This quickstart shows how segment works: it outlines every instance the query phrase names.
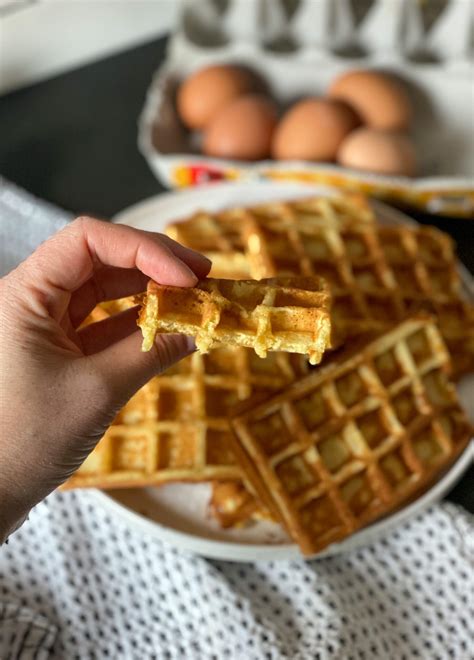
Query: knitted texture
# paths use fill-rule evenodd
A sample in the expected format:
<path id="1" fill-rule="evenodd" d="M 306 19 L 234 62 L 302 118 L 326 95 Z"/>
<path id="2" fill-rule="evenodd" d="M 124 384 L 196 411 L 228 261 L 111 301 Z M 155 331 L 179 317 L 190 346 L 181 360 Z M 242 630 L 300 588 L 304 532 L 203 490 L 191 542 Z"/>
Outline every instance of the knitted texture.
<path id="1" fill-rule="evenodd" d="M 463 660 L 472 657 L 474 629 L 473 529 L 470 515 L 451 504 L 441 503 L 393 531 L 384 539 L 347 554 L 319 560 L 244 564 L 211 561 L 180 552 L 129 528 L 125 522 L 102 509 L 88 492 L 55 493 L 33 510 L 29 519 L 0 551 L 0 600 L 34 610 L 58 629 L 54 653 L 56 658 L 202 659 L 227 657 L 252 660 L 289 658 L 351 659 L 452 658 Z"/>

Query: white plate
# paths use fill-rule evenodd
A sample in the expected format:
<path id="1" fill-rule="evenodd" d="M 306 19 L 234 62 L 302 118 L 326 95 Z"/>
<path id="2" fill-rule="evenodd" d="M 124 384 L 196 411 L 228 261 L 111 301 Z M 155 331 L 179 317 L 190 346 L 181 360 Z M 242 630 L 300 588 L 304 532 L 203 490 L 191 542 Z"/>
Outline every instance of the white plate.
<path id="1" fill-rule="evenodd" d="M 211 488 L 206 484 L 172 484 L 157 488 L 149 488 L 103 492 L 93 491 L 97 502 L 125 520 L 129 525 L 148 535 L 179 548 L 208 557 L 236 561 L 293 559 L 301 556 L 297 546 L 291 542 L 279 526 L 268 522 L 260 522 L 243 529 L 223 530 L 207 514 L 207 503 Z M 214 211 L 225 207 L 271 200 L 305 196 L 312 193 L 332 195 L 338 192 L 322 186 L 310 188 L 306 185 L 261 182 L 245 184 L 213 184 L 183 191 L 163 194 L 133 206 L 119 214 L 115 221 L 145 230 L 162 231 L 170 220 L 182 218 L 199 209 Z M 410 505 L 358 532 L 339 544 L 332 545 L 318 557 L 344 552 L 387 533 L 388 529 L 415 514 L 444 495 L 460 477 L 472 459 L 472 451 L 468 447 L 445 475 L 427 492 Z M 378 217 L 383 221 L 411 223 L 406 216 L 384 205 L 376 203 Z M 472 381 L 463 383 L 461 395 L 467 401 L 472 400 Z"/>

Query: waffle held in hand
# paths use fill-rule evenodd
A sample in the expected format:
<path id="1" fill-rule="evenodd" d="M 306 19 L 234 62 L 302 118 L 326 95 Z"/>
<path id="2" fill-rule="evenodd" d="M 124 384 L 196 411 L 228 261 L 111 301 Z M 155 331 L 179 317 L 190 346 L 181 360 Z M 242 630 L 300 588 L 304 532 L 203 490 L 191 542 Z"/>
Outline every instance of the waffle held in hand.
<path id="1" fill-rule="evenodd" d="M 233 419 L 233 448 L 245 475 L 260 499 L 276 519 L 281 521 L 305 554 L 313 554 L 342 539 L 372 521 L 387 514 L 422 491 L 436 475 L 450 464 L 467 444 L 472 429 L 459 404 L 455 388 L 448 378 L 450 360 L 437 327 L 430 319 L 416 318 L 405 321 L 376 339 L 335 356 L 308 376 L 290 386 L 264 403 L 252 407 Z"/>
<path id="2" fill-rule="evenodd" d="M 157 332 L 180 333 L 195 336 L 198 350 L 205 354 L 216 345 L 221 344 L 253 348 L 260 357 L 265 357 L 268 351 L 282 351 L 309 355 L 310 364 L 318 364 L 324 352 L 330 345 L 331 328 L 330 317 L 330 293 L 323 279 L 316 277 L 277 278 L 258 281 L 246 280 L 205 279 L 192 288 L 171 287 L 150 282 L 142 306 L 138 322 L 143 332 L 143 350 L 150 350 Z"/>

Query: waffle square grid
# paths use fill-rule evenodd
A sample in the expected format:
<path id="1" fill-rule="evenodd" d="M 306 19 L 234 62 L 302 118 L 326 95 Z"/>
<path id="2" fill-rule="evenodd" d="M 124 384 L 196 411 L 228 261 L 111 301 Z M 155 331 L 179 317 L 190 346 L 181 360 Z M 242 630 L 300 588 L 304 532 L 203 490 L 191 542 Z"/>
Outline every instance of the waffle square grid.
<path id="1" fill-rule="evenodd" d="M 317 364 L 331 341 L 330 306 L 330 295 L 326 283 L 318 277 L 297 277 L 239 281 L 209 278 L 200 282 L 193 288 L 168 287 L 150 281 L 138 320 L 143 334 L 143 350 L 150 350 L 157 332 L 177 332 L 195 336 L 197 349 L 204 353 L 218 344 L 237 345 L 253 348 L 260 357 L 265 358 L 268 350 L 307 354 L 311 364 Z"/>
<path id="2" fill-rule="evenodd" d="M 66 484 L 66 488 L 81 487 L 115 488 L 157 485 L 178 481 L 186 482 L 241 479 L 242 473 L 235 461 L 230 444 L 230 432 L 229 409 L 247 399 L 258 401 L 281 388 L 308 371 L 307 362 L 300 356 L 272 352 L 266 359 L 260 359 L 249 349 L 237 347 L 220 347 L 203 356 L 196 353 L 170 368 L 166 373 L 153 379 L 138 392 L 119 413 L 111 426 L 90 455 Z"/>
<path id="3" fill-rule="evenodd" d="M 436 326 L 428 319 L 410 319 L 383 336 L 359 348 L 357 352 L 320 368 L 282 393 L 236 417 L 232 423 L 236 436 L 233 440 L 233 447 L 245 474 L 262 501 L 277 519 L 283 522 L 290 534 L 306 554 L 312 554 L 345 537 L 376 518 L 389 512 L 422 489 L 432 476 L 457 455 L 469 440 L 470 426 L 458 403 L 455 389 L 447 376 L 449 358 Z"/>

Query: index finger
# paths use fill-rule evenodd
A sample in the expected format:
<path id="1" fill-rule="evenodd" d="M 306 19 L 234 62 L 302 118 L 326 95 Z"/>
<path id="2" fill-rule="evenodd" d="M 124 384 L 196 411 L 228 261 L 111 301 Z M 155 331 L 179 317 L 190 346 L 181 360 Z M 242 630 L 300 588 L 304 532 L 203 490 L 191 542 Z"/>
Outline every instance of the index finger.
<path id="1" fill-rule="evenodd" d="M 71 292 L 77 290 L 90 278 L 99 264 L 123 268 L 136 268 L 150 278 L 160 283 L 178 286 L 192 286 L 209 271 L 210 263 L 206 257 L 185 249 L 161 235 L 142 231 L 123 225 L 117 225 L 89 218 L 79 218 L 43 244 L 22 266 L 27 276 L 33 277 L 35 286 L 41 288 L 50 286 Z"/>

